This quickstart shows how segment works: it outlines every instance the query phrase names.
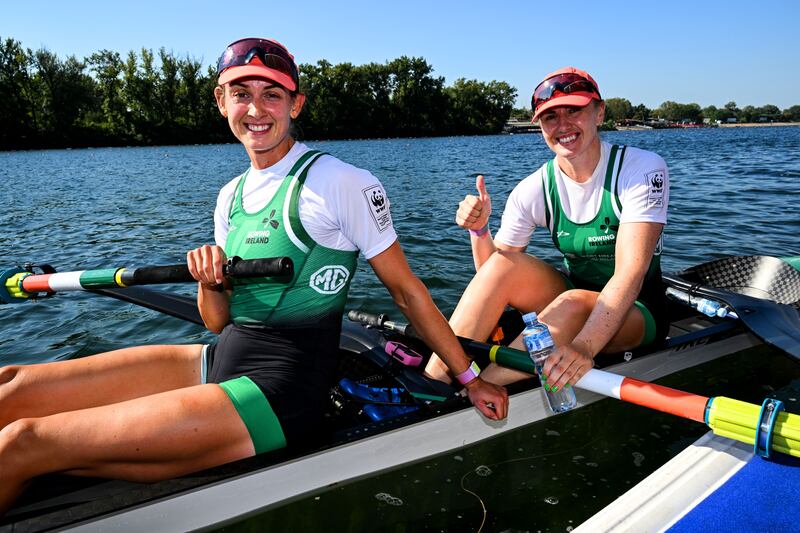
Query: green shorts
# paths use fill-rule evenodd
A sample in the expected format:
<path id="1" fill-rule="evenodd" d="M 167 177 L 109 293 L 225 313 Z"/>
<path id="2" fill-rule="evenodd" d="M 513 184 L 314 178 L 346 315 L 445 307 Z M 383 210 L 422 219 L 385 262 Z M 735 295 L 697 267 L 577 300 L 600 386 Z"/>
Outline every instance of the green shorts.
<path id="1" fill-rule="evenodd" d="M 634 304 L 640 311 L 644 318 L 644 335 L 639 347 L 648 345 L 649 344 L 656 340 L 657 332 L 657 324 L 652 312 L 648 309 L 646 305 L 637 299 Z M 577 287 L 571 278 L 564 273 L 560 272 L 565 281 L 568 290 L 583 287 Z"/>
<path id="2" fill-rule="evenodd" d="M 286 439 L 279 421 L 267 399 L 260 388 L 247 376 L 236 378 L 219 383 L 220 387 L 225 391 L 248 430 L 255 449 L 256 454 L 262 453 L 286 447 Z"/>

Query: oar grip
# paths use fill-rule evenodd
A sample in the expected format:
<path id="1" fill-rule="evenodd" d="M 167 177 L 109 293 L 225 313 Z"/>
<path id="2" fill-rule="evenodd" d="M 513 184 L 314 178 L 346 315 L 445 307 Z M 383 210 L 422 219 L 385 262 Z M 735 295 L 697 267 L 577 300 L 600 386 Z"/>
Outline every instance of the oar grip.
<path id="1" fill-rule="evenodd" d="M 233 255 L 224 266 L 224 274 L 231 277 L 240 278 L 292 276 L 294 272 L 293 261 L 288 257 L 283 256 L 271 258 L 264 258 L 245 260 Z M 119 273 L 119 279 L 124 286 L 176 283 L 194 281 L 186 264 L 151 267 L 142 267 L 131 270 L 126 269 Z"/>
<path id="2" fill-rule="evenodd" d="M 227 265 L 225 265 L 225 275 L 238 278 L 261 277 L 279 277 L 284 276 L 291 277 L 294 273 L 293 262 L 291 258 L 285 256 L 279 257 L 244 260 L 236 256 L 230 258 Z"/>

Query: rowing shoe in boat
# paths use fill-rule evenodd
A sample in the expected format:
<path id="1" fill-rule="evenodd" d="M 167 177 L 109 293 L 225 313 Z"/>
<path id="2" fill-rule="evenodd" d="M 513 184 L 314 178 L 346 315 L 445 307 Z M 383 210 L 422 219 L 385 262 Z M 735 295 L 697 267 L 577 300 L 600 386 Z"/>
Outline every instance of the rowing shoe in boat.
<path id="1" fill-rule="evenodd" d="M 38 478 L 14 508 L 0 520 L 0 531 L 36 531 L 58 529 L 89 531 L 185 531 L 217 527 L 276 507 L 326 487 L 370 476 L 408 463 L 466 446 L 554 416 L 571 416 L 574 411 L 555 415 L 548 411 L 536 377 L 511 386 L 509 418 L 493 422 L 481 416 L 455 388 L 423 377 L 419 357 L 428 355 L 407 325 L 358 312 L 350 314 L 359 322 L 344 320 L 340 345 L 341 381 L 332 389 L 327 428 L 320 428 L 320 443 L 306 450 L 276 451 L 176 479 L 150 484 L 54 475 Z M 664 277 L 665 285 L 683 301 L 670 301 L 671 328 L 667 340 L 645 348 L 617 354 L 602 354 L 595 359 L 597 369 L 649 382 L 760 344 L 771 344 L 796 359 L 800 350 L 800 273 L 790 265 L 798 259 L 781 260 L 765 257 L 727 257 Z M 200 323 L 193 300 L 137 287 L 118 289 L 122 284 L 87 287 L 99 293 Z M 475 341 L 463 340 L 469 354 L 490 353 L 503 365 L 506 352 L 497 349 L 475 350 Z M 578 410 L 602 398 L 601 394 L 577 389 Z M 521 327 L 510 312 L 502 325 L 507 339 L 513 338 Z M 695 309 L 705 299 L 716 303 L 714 316 L 706 316 Z M 6 275 L 6 287 L 13 276 L 24 278 L 19 271 Z M 56 290 L 36 285 L 36 292 Z"/>

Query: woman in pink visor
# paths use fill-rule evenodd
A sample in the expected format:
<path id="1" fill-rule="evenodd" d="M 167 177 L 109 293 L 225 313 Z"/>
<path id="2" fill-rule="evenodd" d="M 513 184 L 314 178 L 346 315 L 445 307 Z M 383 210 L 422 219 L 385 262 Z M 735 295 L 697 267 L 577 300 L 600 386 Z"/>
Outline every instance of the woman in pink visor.
<path id="1" fill-rule="evenodd" d="M 659 155 L 631 147 L 612 145 L 600 139 L 598 130 L 604 119 L 605 105 L 596 82 L 587 72 L 569 66 L 547 75 L 535 89 L 532 98 L 533 121 L 539 121 L 545 142 L 556 156 L 518 184 L 508 198 L 499 230 L 493 237 L 487 225 L 492 208 L 488 184 L 478 175 L 476 186 L 479 195 L 469 195 L 460 203 L 456 218 L 457 225 L 469 231 L 476 273 L 449 322 L 457 335 L 482 340 L 488 338 L 507 304 L 524 313 L 535 311 L 551 331 L 557 349 L 544 364 L 545 388 L 556 391 L 577 381 L 593 366 L 593 358 L 599 353 L 627 350 L 665 338 L 668 327 L 660 267 L 662 230 L 666 223 L 669 189 L 667 165 Z M 524 252 L 536 227 L 547 231 L 564 258 L 563 272 Z M 492 366 L 481 376 L 496 383 L 508 383 L 528 376 L 522 373 Z M 450 380 L 446 367 L 440 361 L 432 358 L 426 372 L 445 381 Z M 521 338 L 512 343 L 521 348 Z"/>
<path id="2" fill-rule="evenodd" d="M 148 482 L 174 477 L 279 448 L 307 446 L 320 427 L 335 374 L 343 309 L 359 252 L 364 256 L 410 321 L 460 378 L 472 403 L 489 419 L 503 419 L 508 411 L 506 389 L 481 380 L 422 283 L 410 271 L 392 224 L 389 201 L 381 183 L 370 173 L 312 149 L 292 137 L 292 123 L 305 105 L 294 58 L 283 45 L 268 39 L 243 39 L 228 45 L 219 60 L 215 103 L 249 158 L 246 169 L 220 190 L 214 214 L 215 242 L 187 252 L 188 268 L 198 282 L 198 309 L 208 329 L 221 335 L 213 345 L 141 346 L 64 362 L 0 368 L 0 514 L 9 507 L 31 478 L 50 472 Z M 288 256 L 294 260 L 292 279 L 227 280 L 223 276 L 223 262 L 233 254 L 245 258 Z"/>

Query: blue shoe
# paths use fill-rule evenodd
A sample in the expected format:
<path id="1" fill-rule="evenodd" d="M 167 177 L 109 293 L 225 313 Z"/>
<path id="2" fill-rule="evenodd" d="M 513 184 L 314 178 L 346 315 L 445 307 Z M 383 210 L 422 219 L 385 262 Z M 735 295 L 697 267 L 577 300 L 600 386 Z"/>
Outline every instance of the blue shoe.
<path id="1" fill-rule="evenodd" d="M 357 383 L 347 378 L 343 378 L 339 383 L 339 387 L 347 394 L 352 397 L 365 402 L 394 403 L 402 403 L 405 389 L 393 387 L 391 388 L 386 387 L 380 388 Z"/>
<path id="2" fill-rule="evenodd" d="M 363 412 L 367 414 L 371 420 L 378 422 L 379 421 L 385 420 L 418 410 L 419 406 L 410 406 L 400 405 L 396 406 L 390 405 L 380 405 L 368 404 L 363 407 Z"/>

